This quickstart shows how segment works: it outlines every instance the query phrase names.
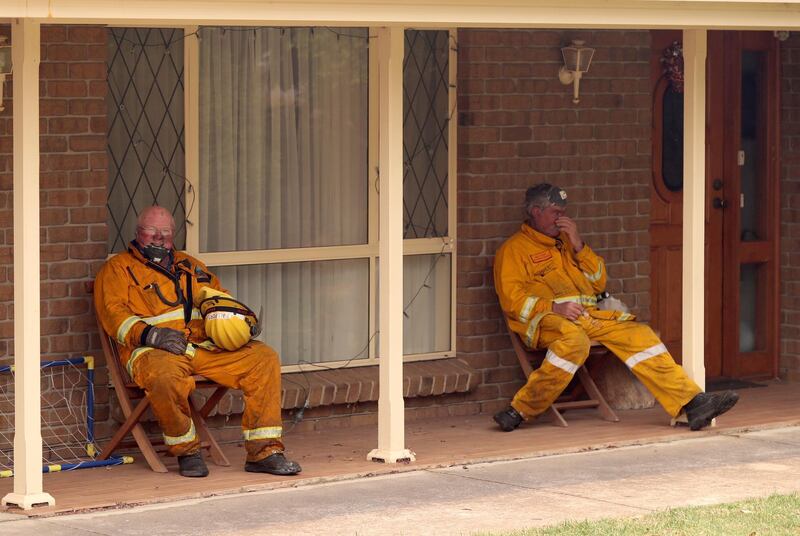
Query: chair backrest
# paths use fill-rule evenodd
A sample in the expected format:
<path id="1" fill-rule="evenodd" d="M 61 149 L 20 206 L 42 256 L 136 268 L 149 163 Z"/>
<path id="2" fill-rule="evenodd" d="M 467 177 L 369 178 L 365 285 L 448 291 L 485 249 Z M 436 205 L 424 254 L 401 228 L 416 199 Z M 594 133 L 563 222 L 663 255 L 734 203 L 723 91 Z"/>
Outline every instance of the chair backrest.
<path id="1" fill-rule="evenodd" d="M 504 321 L 512 343 L 512 346 L 522 369 L 527 378 L 532 373 L 534 368 L 532 363 L 536 363 L 537 365 L 541 362 L 542 358 L 538 353 L 526 347 L 518 334 L 511 329 L 508 319 L 504 316 Z"/>
<path id="2" fill-rule="evenodd" d="M 138 394 L 140 389 L 130 377 L 126 369 L 122 364 L 120 356 L 119 347 L 117 341 L 106 333 L 98 317 L 97 321 L 101 344 L 106 360 L 107 367 L 113 383 L 116 387 L 124 387 L 132 394 Z"/>

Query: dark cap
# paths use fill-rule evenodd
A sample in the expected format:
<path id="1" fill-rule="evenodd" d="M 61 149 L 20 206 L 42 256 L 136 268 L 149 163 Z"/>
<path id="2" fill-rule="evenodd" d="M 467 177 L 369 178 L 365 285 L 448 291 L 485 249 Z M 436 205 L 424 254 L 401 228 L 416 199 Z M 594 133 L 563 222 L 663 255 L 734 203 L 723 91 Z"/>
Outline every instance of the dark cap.
<path id="1" fill-rule="evenodd" d="M 567 195 L 566 191 L 557 186 L 547 183 L 542 183 L 527 189 L 525 201 L 527 205 L 541 205 L 552 204 L 562 206 L 567 205 Z"/>

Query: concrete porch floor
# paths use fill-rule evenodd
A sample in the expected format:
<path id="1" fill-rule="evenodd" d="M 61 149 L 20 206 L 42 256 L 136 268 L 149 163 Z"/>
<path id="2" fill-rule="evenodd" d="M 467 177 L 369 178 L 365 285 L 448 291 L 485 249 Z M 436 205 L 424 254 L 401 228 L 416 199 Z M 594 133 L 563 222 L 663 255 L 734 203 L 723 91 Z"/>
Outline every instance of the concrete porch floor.
<path id="1" fill-rule="evenodd" d="M 292 487 L 386 474 L 498 460 L 509 460 L 700 437 L 736 430 L 748 430 L 800 425 L 800 384 L 769 382 L 768 387 L 742 389 L 740 402 L 730 413 L 720 418 L 717 427 L 703 432 L 691 432 L 686 428 L 669 427 L 669 418 L 660 407 L 647 410 L 619 411 L 620 423 L 602 421 L 592 409 L 567 412 L 568 428 L 558 428 L 543 420 L 522 427 L 513 433 L 501 433 L 488 415 L 479 415 L 407 422 L 406 445 L 417 455 L 417 460 L 409 464 L 387 465 L 366 461 L 366 454 L 377 445 L 377 427 L 371 426 L 289 433 L 285 438 L 288 457 L 302 463 L 303 473 L 296 477 L 278 477 L 243 472 L 244 452 L 239 445 L 225 445 L 225 450 L 232 467 L 218 467 L 209 462 L 210 476 L 203 479 L 186 479 L 177 474 L 175 461 L 167 458 L 168 474 L 152 473 L 140 455 L 132 465 L 91 469 L 44 475 L 44 490 L 56 498 L 56 505 L 24 512 L 14 509 L 0 510 L 4 514 L 46 516 L 99 509 L 124 507 L 253 491 Z M 10 492 L 13 485 L 12 479 L 1 479 L 0 496 Z"/>

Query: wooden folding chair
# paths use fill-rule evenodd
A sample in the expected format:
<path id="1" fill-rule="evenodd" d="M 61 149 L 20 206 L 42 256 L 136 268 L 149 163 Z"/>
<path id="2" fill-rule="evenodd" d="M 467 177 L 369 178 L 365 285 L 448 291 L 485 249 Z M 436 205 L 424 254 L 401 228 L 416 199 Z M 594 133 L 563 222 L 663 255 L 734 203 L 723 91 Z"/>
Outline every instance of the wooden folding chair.
<path id="1" fill-rule="evenodd" d="M 569 426 L 561 413 L 572 409 L 596 408 L 604 420 L 618 422 L 619 418 L 603 397 L 585 365 L 577 370 L 575 377 L 577 381 L 569 393 L 563 394 L 546 410 L 552 415 L 554 425 L 566 427 Z M 506 320 L 506 325 L 515 352 L 526 378 L 535 370 L 533 365 L 540 366 L 547 352 L 543 350 L 532 350 L 526 347 L 517 333 L 512 331 Z M 592 341 L 589 356 L 607 356 L 609 352 L 607 348 L 596 342 Z"/>
<path id="2" fill-rule="evenodd" d="M 117 341 L 106 334 L 99 320 L 98 325 L 101 341 L 112 383 L 125 419 L 110 441 L 105 445 L 99 458 L 101 460 L 107 459 L 117 449 L 126 445 L 122 441 L 130 432 L 135 442 L 153 471 L 163 473 L 168 472 L 157 452 L 165 451 L 167 447 L 163 443 L 153 444 L 139 421 L 151 404 L 143 391 L 130 377 L 121 362 Z M 216 465 L 229 466 L 230 464 L 217 442 L 210 432 L 205 421 L 212 409 L 217 405 L 228 389 L 201 376 L 195 375 L 196 388 L 215 388 L 215 390 L 199 410 L 190 397 L 189 404 L 192 418 L 201 441 L 201 447 L 208 449 L 210 457 Z"/>

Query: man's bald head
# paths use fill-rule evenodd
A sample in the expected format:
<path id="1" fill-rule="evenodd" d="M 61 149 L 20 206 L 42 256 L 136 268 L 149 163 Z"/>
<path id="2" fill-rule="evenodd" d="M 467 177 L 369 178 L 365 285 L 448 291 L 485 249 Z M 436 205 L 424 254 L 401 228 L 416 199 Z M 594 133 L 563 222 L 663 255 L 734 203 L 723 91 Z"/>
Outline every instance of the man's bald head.
<path id="1" fill-rule="evenodd" d="M 173 249 L 174 245 L 173 240 L 175 228 L 175 222 L 171 212 L 160 206 L 151 206 L 144 209 L 139 215 L 137 222 L 136 239 L 140 246 L 145 247 L 152 244 L 169 249 Z"/>

